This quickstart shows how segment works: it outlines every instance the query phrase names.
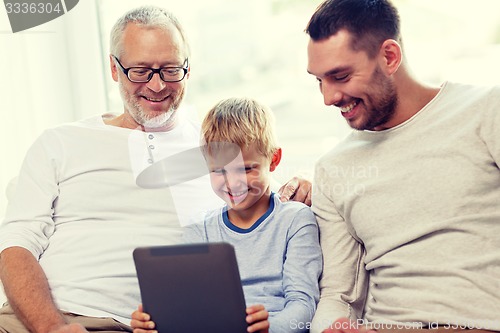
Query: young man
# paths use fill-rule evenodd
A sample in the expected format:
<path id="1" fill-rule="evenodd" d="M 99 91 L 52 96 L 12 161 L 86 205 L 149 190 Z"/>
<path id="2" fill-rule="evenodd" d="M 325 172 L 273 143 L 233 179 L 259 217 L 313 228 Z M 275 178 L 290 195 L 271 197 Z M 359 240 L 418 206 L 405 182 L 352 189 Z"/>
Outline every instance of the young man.
<path id="1" fill-rule="evenodd" d="M 111 33 L 110 66 L 113 79 L 118 83 L 124 106 L 123 113 L 101 115 L 48 130 L 39 137 L 28 152 L 18 178 L 18 184 L 7 209 L 6 217 L 0 229 L 0 276 L 9 304 L 0 310 L 0 332 L 33 333 L 84 331 L 82 325 L 92 330 L 110 332 L 129 331 L 130 314 L 141 300 L 131 253 L 134 248 L 149 244 L 167 245 L 182 242 L 181 214 L 177 199 L 196 203 L 191 210 L 213 208 L 208 176 L 187 180 L 176 187 L 143 188 L 136 183 L 136 175 L 149 165 L 199 146 L 199 127 L 183 118 L 180 108 L 189 75 L 189 47 L 181 25 L 172 14 L 160 8 L 147 6 L 135 9 L 127 13 L 116 22 Z"/>
<path id="2" fill-rule="evenodd" d="M 321 296 L 311 332 L 332 331 L 351 331 L 351 326 L 345 324 L 345 318 L 362 323 L 384 324 L 383 328 L 456 326 L 500 331 L 500 203 L 500 111 L 500 87 L 478 87 L 447 82 L 438 87 L 429 86 L 413 78 L 404 59 L 397 9 L 387 0 L 328 0 L 318 7 L 306 29 L 310 37 L 308 48 L 308 72 L 317 78 L 325 104 L 338 107 L 342 116 L 355 131 L 317 163 L 313 191 L 313 210 L 319 223 L 325 263 L 321 284 Z"/>
<path id="3" fill-rule="evenodd" d="M 184 238 L 186 242 L 228 242 L 235 247 L 241 277 L 247 305 L 255 305 L 247 308 L 249 327 L 248 332 L 264 331 L 269 327 L 269 332 L 306 332 L 315 310 L 319 294 L 318 281 L 322 268 L 322 258 L 316 221 L 310 208 L 301 203 L 291 202 L 282 203 L 270 187 L 270 174 L 279 164 L 282 153 L 276 142 L 273 127 L 271 110 L 251 99 L 235 98 L 219 102 L 206 116 L 202 125 L 203 150 L 210 173 L 212 189 L 227 205 L 206 215 L 203 224 L 193 224 L 185 228 Z M 140 333 L 152 324 L 148 316 L 139 310 L 132 315 L 132 326 L 136 328 L 135 333 Z M 241 151 L 236 157 L 235 151 Z M 270 316 L 267 323 L 267 311 Z"/>

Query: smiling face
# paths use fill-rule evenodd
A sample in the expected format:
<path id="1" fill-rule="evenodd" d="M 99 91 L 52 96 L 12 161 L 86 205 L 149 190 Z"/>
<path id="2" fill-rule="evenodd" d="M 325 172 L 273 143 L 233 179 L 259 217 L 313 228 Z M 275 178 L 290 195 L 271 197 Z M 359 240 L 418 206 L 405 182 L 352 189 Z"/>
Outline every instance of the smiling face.
<path id="1" fill-rule="evenodd" d="M 127 123 L 152 129 L 168 127 L 174 123 L 176 112 L 183 98 L 189 73 L 181 82 L 163 82 L 158 74 L 154 74 L 151 80 L 145 83 L 134 83 L 129 81 L 127 77 L 118 67 L 114 59 L 110 55 L 110 62 L 113 79 L 118 82 L 124 106 L 124 113 L 127 118 Z M 182 38 L 177 29 L 172 25 L 165 27 L 147 27 L 132 23 L 128 23 L 123 33 L 122 48 L 120 54 L 115 55 L 125 68 L 134 67 L 145 67 L 156 68 L 168 66 L 183 66 L 186 56 Z"/>
<path id="2" fill-rule="evenodd" d="M 318 78 L 320 90 L 324 97 L 324 103 L 329 106 L 333 105 L 340 108 L 342 115 L 352 128 L 360 130 L 380 130 L 392 127 L 396 112 L 398 102 L 396 89 L 388 69 L 384 67 L 385 57 L 384 53 L 377 54 L 372 60 L 364 50 L 355 51 L 352 47 L 351 34 L 345 30 L 340 31 L 326 39 L 315 41 L 311 39 L 308 46 L 308 72 Z"/>
<path id="3" fill-rule="evenodd" d="M 281 158 L 281 149 L 278 149 L 272 158 L 268 158 L 257 149 L 256 144 L 252 144 L 248 147 L 242 149 L 240 154 L 235 159 L 228 163 L 225 161 L 221 163 L 220 161 L 225 159 L 216 155 L 220 153 L 207 154 L 207 163 L 209 168 L 212 187 L 215 193 L 224 200 L 230 209 L 228 213 L 231 220 L 238 216 L 245 220 L 258 218 L 266 212 L 269 206 L 270 190 L 270 172 L 274 171 Z"/>

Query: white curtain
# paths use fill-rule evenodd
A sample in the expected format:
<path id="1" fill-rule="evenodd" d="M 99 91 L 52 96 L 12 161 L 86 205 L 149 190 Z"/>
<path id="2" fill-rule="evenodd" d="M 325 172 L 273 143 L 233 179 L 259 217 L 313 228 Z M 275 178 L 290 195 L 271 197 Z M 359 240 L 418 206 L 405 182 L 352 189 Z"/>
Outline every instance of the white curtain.
<path id="1" fill-rule="evenodd" d="M 94 0 L 79 1 L 75 8 L 55 20 L 34 28 L 15 34 L 11 32 L 6 11 L 0 10 L 0 110 L 2 129 L 0 133 L 0 192 L 0 218 L 4 216 L 6 204 L 5 192 L 9 181 L 17 175 L 26 151 L 39 134 L 45 129 L 59 124 L 106 111 L 106 103 L 104 85 L 104 76 L 107 69 L 107 59 L 103 59 L 96 4 Z"/>
<path id="2" fill-rule="evenodd" d="M 104 76 L 107 69 L 107 59 L 102 58 L 100 32 L 95 0 L 85 0 L 79 2 L 75 8 L 55 20 L 23 32 L 12 34 L 6 11 L 0 10 L 0 121 L 2 128 L 0 136 L 0 220 L 3 219 L 7 202 L 5 194 L 10 181 L 17 175 L 27 149 L 41 132 L 45 129 L 59 124 L 106 111 L 106 103 L 104 85 Z M 0 289 L 0 305 L 5 299 L 2 287 Z"/>

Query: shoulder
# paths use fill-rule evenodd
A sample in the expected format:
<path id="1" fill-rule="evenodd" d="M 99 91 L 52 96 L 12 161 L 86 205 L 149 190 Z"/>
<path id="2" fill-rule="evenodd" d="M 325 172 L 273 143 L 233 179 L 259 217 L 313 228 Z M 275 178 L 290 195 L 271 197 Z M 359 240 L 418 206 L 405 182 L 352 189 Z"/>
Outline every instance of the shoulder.
<path id="1" fill-rule="evenodd" d="M 203 224 L 206 226 L 212 226 L 218 224 L 220 217 L 223 211 L 223 208 L 216 208 L 218 209 L 211 210 L 206 213 L 204 218 L 203 220 Z"/>
<path id="2" fill-rule="evenodd" d="M 340 141 L 332 148 L 321 156 L 316 162 L 315 167 L 329 168 L 332 164 L 336 164 L 341 163 L 344 161 L 348 161 L 355 157 L 358 151 L 366 148 L 367 141 L 363 140 L 359 140 L 359 135 L 363 133 L 360 131 L 352 130 L 349 134 Z"/>
<path id="3" fill-rule="evenodd" d="M 193 136 L 199 138 L 200 133 L 201 129 L 201 125 L 199 121 L 191 116 L 187 116 L 181 112 L 186 111 L 188 110 L 178 110 L 177 112 L 181 111 L 179 115 L 178 113 L 178 125 L 180 129 L 181 127 L 181 132 L 184 134 L 188 134 Z"/>
<path id="4" fill-rule="evenodd" d="M 79 133 L 88 132 L 92 130 L 92 133 L 96 133 L 93 130 L 98 129 L 105 129 L 111 127 L 105 125 L 102 119 L 103 116 L 100 115 L 80 120 L 69 122 L 63 123 L 53 127 L 47 129 L 42 133 L 41 137 L 55 137 L 64 136 L 75 137 L 79 135 Z"/>
<path id="5" fill-rule="evenodd" d="M 474 113 L 483 109 L 482 105 L 487 109 L 493 106 L 497 109 L 500 104 L 500 86 L 475 85 L 451 82 L 447 82 L 442 85 L 440 93 L 438 96 L 441 105 L 458 104 L 462 105 L 462 109 L 469 108 L 474 109 Z"/>
<path id="6" fill-rule="evenodd" d="M 290 226 L 301 226 L 311 224 L 316 224 L 316 220 L 311 208 L 303 203 L 294 201 L 281 202 L 278 195 L 275 195 L 275 219 Z"/>

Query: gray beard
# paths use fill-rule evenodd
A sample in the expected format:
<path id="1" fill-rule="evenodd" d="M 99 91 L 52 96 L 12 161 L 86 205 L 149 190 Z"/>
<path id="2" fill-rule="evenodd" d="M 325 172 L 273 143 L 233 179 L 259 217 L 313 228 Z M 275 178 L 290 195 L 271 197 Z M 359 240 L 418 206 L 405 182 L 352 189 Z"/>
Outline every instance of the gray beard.
<path id="1" fill-rule="evenodd" d="M 146 113 L 139 107 L 134 108 L 137 112 L 130 113 L 134 120 L 139 124 L 147 128 L 156 128 L 165 127 L 171 118 L 175 111 L 171 109 L 166 112 L 160 114 L 160 115 L 150 118 L 148 118 Z"/>

